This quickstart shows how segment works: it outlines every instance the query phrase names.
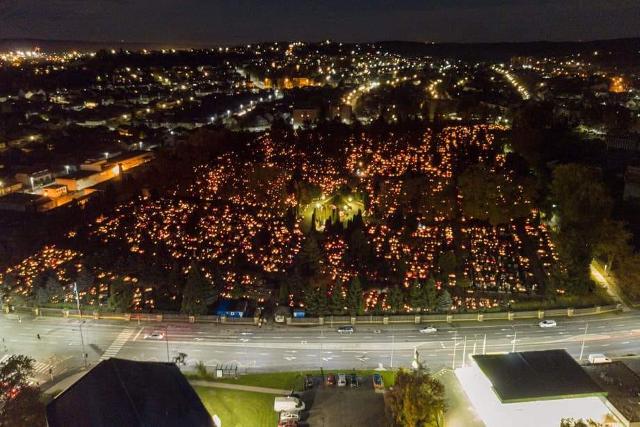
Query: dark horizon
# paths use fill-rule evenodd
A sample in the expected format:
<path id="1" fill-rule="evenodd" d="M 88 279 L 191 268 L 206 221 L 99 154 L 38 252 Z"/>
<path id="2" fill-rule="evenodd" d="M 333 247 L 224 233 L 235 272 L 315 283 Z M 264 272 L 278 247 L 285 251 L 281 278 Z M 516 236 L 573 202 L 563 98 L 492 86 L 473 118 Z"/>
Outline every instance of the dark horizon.
<path id="1" fill-rule="evenodd" d="M 316 41 L 328 39 L 350 43 L 392 40 L 445 43 L 492 43 L 541 41 L 560 42 L 627 38 L 640 36 L 635 18 L 640 15 L 640 4 L 629 0 L 570 0 L 559 3 L 548 0 L 514 0 L 508 4 L 495 0 L 465 0 L 456 2 L 405 0 L 392 3 L 382 0 L 365 1 L 355 0 L 345 4 L 336 0 L 326 0 L 320 4 L 304 0 L 296 2 L 287 0 L 270 2 L 246 0 L 232 4 L 199 0 L 165 0 L 161 2 L 145 0 L 51 0 L 43 4 L 36 0 L 1 0 L 0 8 L 0 39 L 76 40 L 97 43 L 172 44 L 190 46 L 247 44 L 273 40 Z"/>

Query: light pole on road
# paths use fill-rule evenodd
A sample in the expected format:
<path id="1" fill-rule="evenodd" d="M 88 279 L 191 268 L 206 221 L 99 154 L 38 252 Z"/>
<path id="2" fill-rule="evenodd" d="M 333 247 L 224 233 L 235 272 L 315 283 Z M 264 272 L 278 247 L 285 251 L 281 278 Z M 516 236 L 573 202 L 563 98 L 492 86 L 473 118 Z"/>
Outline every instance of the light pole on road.
<path id="1" fill-rule="evenodd" d="M 579 359 L 579 361 L 582 361 L 583 357 L 584 350 L 585 344 L 588 328 L 588 321 L 585 325 L 585 328 L 582 341 Z"/>
<path id="2" fill-rule="evenodd" d="M 74 291 L 76 299 L 77 304 L 77 308 L 79 315 L 80 318 L 79 323 L 79 328 L 81 341 L 82 351 L 82 358 L 84 363 L 84 367 L 86 370 L 87 366 L 87 353 L 86 355 L 82 328 L 82 316 L 80 308 L 79 296 L 77 288 L 77 282 L 74 282 Z"/>

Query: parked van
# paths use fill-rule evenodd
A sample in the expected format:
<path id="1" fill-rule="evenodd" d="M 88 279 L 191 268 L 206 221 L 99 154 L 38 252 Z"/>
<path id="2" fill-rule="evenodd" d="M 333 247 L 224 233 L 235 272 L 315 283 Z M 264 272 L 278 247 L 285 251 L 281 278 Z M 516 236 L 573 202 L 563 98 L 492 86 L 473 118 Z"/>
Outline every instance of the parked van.
<path id="1" fill-rule="evenodd" d="M 279 412 L 294 412 L 303 411 L 305 408 L 305 403 L 296 397 L 288 396 L 286 397 L 275 397 L 274 404 L 274 411 Z"/>
<path id="2" fill-rule="evenodd" d="M 589 354 L 588 359 L 589 363 L 594 364 L 612 363 L 611 362 L 613 361 L 611 359 L 600 353 L 597 353 L 593 354 Z"/>

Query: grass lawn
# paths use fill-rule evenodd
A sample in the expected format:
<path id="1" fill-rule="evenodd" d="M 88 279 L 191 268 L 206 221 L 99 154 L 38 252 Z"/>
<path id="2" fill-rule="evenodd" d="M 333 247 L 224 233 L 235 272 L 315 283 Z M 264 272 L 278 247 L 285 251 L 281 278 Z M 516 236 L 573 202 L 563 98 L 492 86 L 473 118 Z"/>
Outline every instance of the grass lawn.
<path id="1" fill-rule="evenodd" d="M 210 414 L 219 416 L 223 426 L 244 427 L 260 427 L 265 426 L 269 427 L 276 426 L 278 422 L 277 414 L 273 409 L 274 399 L 275 395 L 234 390 L 219 389 L 204 387 L 194 387 L 197 393 Z"/>
<path id="2" fill-rule="evenodd" d="M 207 378 L 199 377 L 194 374 L 188 374 L 188 378 L 197 379 L 214 380 L 218 382 L 273 388 L 288 390 L 292 389 L 299 390 L 303 390 L 303 380 L 305 375 L 309 374 L 315 376 L 321 376 L 320 371 L 294 371 L 292 372 L 284 372 L 264 373 L 241 375 L 236 379 L 231 378 L 215 379 L 209 374 Z M 362 377 L 372 375 L 377 372 L 381 374 L 386 387 L 393 385 L 395 381 L 395 371 L 356 370 L 357 375 Z M 335 374 L 339 372 L 344 373 L 351 373 L 351 370 L 324 370 L 325 375 L 331 373 Z"/>

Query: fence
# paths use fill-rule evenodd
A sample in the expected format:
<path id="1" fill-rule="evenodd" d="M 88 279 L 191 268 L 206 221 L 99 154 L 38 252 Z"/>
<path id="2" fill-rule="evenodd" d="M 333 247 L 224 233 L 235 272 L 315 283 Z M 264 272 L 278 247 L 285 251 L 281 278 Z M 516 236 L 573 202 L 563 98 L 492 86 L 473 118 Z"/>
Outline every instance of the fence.
<path id="1" fill-rule="evenodd" d="M 609 305 L 587 308 L 570 308 L 527 311 L 432 314 L 391 315 L 387 316 L 376 315 L 354 316 L 336 316 L 293 318 L 287 318 L 286 325 L 299 326 L 363 324 L 416 324 L 465 322 L 499 320 L 530 319 L 540 319 L 552 317 L 567 317 L 596 315 L 618 311 L 622 309 L 621 305 Z M 122 314 L 92 311 L 83 311 L 79 314 L 78 310 L 50 308 L 10 307 L 4 305 L 3 312 L 18 315 L 27 315 L 53 317 L 77 317 L 99 319 L 146 322 L 205 323 L 213 323 L 247 325 L 260 325 L 260 317 L 230 318 L 215 316 L 191 316 L 173 313 L 162 314 L 146 313 L 126 313 Z"/>

